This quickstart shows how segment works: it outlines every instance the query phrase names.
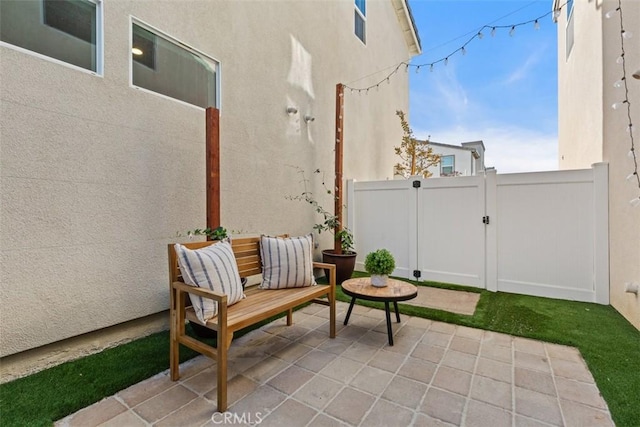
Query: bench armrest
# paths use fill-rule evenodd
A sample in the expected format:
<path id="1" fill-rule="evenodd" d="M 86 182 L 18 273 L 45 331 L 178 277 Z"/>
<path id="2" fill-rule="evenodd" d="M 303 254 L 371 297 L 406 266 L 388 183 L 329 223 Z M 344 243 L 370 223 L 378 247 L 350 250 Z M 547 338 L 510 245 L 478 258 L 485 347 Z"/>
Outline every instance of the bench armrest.
<path id="1" fill-rule="evenodd" d="M 327 277 L 328 282 L 329 280 L 329 285 L 335 288 L 336 284 L 335 282 L 336 272 L 336 265 L 334 264 L 319 262 L 313 262 L 313 267 L 316 268 L 321 269 L 325 269 L 329 270 L 329 277 Z"/>
<path id="2" fill-rule="evenodd" d="M 181 292 L 185 292 L 196 295 L 216 301 L 220 304 L 227 304 L 227 295 L 222 294 L 214 292 L 210 290 L 198 287 L 188 285 L 182 282 L 172 282 L 172 288 Z"/>

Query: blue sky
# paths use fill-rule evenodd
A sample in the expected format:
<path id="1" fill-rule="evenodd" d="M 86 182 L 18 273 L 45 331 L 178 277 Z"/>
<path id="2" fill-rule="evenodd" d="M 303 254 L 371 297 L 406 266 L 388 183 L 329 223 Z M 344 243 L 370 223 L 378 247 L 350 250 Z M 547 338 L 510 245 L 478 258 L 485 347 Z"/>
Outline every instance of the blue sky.
<path id="1" fill-rule="evenodd" d="M 435 65 L 432 72 L 426 67 L 416 71 L 410 67 L 410 124 L 418 138 L 425 138 L 430 134 L 433 141 L 456 145 L 466 141 L 483 140 L 486 148 L 486 166 L 495 166 L 499 173 L 551 170 L 557 169 L 557 45 L 556 26 L 550 15 L 540 20 L 540 29 L 536 30 L 533 24 L 517 27 L 513 35 L 509 36 L 509 29 L 497 29 L 494 37 L 487 28 L 482 39 L 475 39 L 467 45 L 465 56 L 458 52 L 450 57 L 446 66 L 442 62 Z M 531 20 L 550 12 L 552 0 L 523 1 L 509 0 L 409 0 L 422 42 L 423 53 L 410 62 L 417 65 L 437 61 L 459 48 L 484 25 L 511 25 Z"/>

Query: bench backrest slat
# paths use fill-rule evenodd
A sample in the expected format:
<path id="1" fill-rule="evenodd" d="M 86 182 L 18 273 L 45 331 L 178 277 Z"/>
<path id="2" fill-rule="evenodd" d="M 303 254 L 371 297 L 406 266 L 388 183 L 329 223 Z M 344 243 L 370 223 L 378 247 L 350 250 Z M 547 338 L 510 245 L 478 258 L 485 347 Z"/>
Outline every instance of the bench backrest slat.
<path id="1" fill-rule="evenodd" d="M 260 236 L 255 237 L 249 237 L 232 239 L 232 246 L 237 265 L 239 270 L 239 275 L 243 278 L 262 273 L 262 266 L 260 254 Z M 182 280 L 173 243 L 168 245 L 169 261 L 169 269 L 170 283 Z M 182 245 L 190 249 L 198 249 L 216 243 L 213 241 L 207 241 L 203 242 L 195 242 L 183 243 Z M 279 237 L 287 237 L 287 235 L 283 235 Z"/>

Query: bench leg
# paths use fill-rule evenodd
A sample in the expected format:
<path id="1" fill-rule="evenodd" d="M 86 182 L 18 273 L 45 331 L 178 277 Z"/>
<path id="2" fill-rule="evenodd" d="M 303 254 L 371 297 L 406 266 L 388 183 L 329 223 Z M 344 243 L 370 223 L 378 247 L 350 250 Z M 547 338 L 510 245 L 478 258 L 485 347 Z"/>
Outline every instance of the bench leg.
<path id="1" fill-rule="evenodd" d="M 287 313 L 287 326 L 291 326 L 293 323 L 293 309 L 289 309 Z"/>
<path id="2" fill-rule="evenodd" d="M 172 381 L 177 381 L 179 378 L 179 344 L 177 339 L 178 329 L 178 325 L 177 316 L 174 310 L 171 310 L 170 329 L 170 375 Z"/>
<path id="3" fill-rule="evenodd" d="M 335 338 L 336 332 L 336 310 L 335 297 L 335 293 L 331 293 L 329 296 L 330 324 L 330 338 Z"/>

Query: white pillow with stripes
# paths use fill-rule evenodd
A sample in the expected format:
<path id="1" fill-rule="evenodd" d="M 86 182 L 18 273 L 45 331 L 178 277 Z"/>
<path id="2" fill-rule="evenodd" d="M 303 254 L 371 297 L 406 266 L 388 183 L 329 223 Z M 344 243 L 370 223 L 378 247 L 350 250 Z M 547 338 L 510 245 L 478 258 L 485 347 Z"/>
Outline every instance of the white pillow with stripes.
<path id="1" fill-rule="evenodd" d="M 284 238 L 261 235 L 260 246 L 262 265 L 262 278 L 261 289 L 277 289 L 312 286 L 316 284 L 313 272 L 313 261 L 312 257 L 313 245 L 313 235 L 309 234 L 305 236 Z"/>
<path id="2" fill-rule="evenodd" d="M 189 285 L 203 288 L 227 295 L 227 304 L 231 305 L 245 298 L 242 285 L 230 240 L 227 239 L 196 250 L 189 249 L 179 244 L 174 244 L 180 269 L 184 282 Z M 189 294 L 197 318 L 204 324 L 210 319 L 217 315 L 218 309 L 216 301 L 193 294 Z"/>

